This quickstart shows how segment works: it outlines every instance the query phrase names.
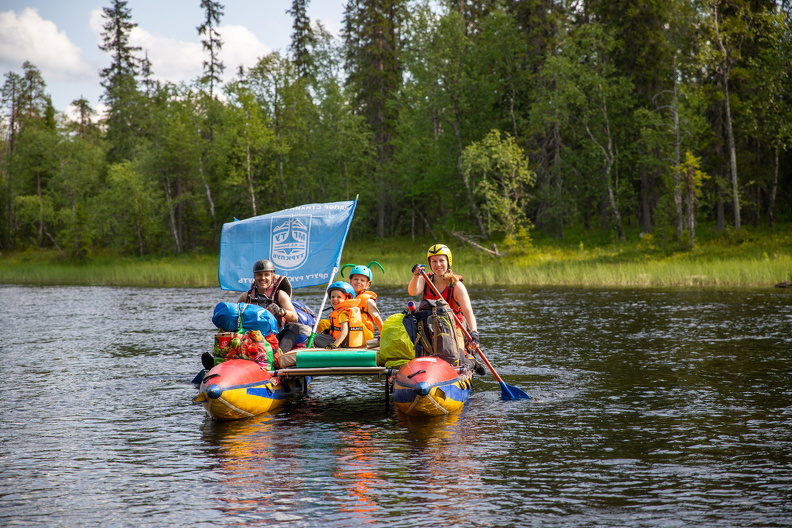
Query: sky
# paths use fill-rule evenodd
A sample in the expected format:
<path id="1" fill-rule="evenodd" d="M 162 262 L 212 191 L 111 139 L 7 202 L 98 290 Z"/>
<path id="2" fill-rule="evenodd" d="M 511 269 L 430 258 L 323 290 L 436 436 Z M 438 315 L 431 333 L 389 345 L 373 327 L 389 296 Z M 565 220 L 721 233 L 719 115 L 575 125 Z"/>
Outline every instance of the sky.
<path id="1" fill-rule="evenodd" d="M 99 72 L 110 64 L 110 56 L 99 49 L 103 24 L 102 9 L 111 7 L 111 0 L 0 0 L 0 72 L 3 83 L 8 72 L 22 73 L 23 62 L 29 61 L 40 70 L 56 110 L 65 112 L 73 101 L 85 97 L 94 109 L 100 108 L 101 86 Z M 192 81 L 202 74 L 202 64 L 206 57 L 196 28 L 203 23 L 205 16 L 200 0 L 126 0 L 133 23 L 137 24 L 130 37 L 131 45 L 143 48 L 150 60 L 155 78 L 169 82 Z M 291 6 L 293 0 L 216 0 L 225 7 L 218 30 L 224 43 L 220 57 L 226 67 L 223 79 L 227 81 L 233 78 L 240 65 L 250 68 L 261 57 L 273 51 L 287 52 L 292 30 L 292 19 L 286 12 Z M 312 0 L 308 6 L 308 15 L 313 20 L 318 20 L 335 36 L 339 35 L 345 2 L 341 0 Z"/>

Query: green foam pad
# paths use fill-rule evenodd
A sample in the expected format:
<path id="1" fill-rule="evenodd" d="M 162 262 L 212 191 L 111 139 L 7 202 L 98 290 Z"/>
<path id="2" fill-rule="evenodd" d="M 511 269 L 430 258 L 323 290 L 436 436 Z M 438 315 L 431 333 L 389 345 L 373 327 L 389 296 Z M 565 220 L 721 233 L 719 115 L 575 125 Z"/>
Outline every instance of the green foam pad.
<path id="1" fill-rule="evenodd" d="M 345 367 L 377 366 L 377 350 L 372 350 L 363 349 L 359 350 L 324 350 L 298 351 L 296 355 L 296 367 L 301 368 Z"/>

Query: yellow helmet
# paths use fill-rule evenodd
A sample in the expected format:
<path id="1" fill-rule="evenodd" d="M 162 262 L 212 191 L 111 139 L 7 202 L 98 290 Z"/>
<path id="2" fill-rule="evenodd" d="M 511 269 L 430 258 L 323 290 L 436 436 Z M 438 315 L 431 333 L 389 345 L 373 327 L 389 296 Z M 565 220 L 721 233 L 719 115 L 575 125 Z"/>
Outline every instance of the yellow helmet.
<path id="1" fill-rule="evenodd" d="M 427 262 L 431 256 L 442 255 L 446 255 L 448 262 L 448 267 L 451 268 L 452 266 L 452 254 L 450 249 L 446 245 L 442 244 L 434 244 L 428 249 L 427 256 Z"/>

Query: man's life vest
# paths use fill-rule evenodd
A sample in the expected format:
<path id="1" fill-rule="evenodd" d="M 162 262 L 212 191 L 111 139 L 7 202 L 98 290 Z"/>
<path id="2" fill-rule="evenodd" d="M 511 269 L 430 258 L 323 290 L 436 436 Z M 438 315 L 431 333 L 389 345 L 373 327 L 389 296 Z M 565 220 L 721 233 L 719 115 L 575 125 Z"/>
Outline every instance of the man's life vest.
<path id="1" fill-rule="evenodd" d="M 336 309 L 329 315 L 330 329 L 329 327 L 330 335 L 336 340 L 340 334 L 341 326 L 339 322 L 339 318 L 342 313 L 347 313 L 348 334 L 346 338 L 340 345 L 344 347 L 355 348 L 365 347 L 366 343 L 363 329 L 364 327 L 363 319 L 358 305 L 359 301 L 356 299 L 350 299 L 340 303 Z"/>
<path id="2" fill-rule="evenodd" d="M 256 304 L 265 308 L 273 303 L 280 306 L 278 293 L 283 290 L 291 299 L 292 293 L 292 288 L 288 278 L 284 276 L 274 275 L 273 284 L 264 292 L 259 292 L 255 284 L 255 282 L 247 294 L 247 304 Z M 298 323 L 313 327 L 316 321 L 316 315 L 309 307 L 302 302 L 293 299 L 292 304 L 298 316 Z M 289 322 L 283 317 L 278 317 L 279 327 L 283 328 Z"/>
<path id="3" fill-rule="evenodd" d="M 267 290 L 260 292 L 254 282 L 247 294 L 247 303 L 262 306 L 266 308 L 269 304 L 274 303 L 279 305 L 278 300 L 278 292 L 285 291 L 291 298 L 292 288 L 287 277 L 278 275 L 274 275 L 272 284 Z"/>

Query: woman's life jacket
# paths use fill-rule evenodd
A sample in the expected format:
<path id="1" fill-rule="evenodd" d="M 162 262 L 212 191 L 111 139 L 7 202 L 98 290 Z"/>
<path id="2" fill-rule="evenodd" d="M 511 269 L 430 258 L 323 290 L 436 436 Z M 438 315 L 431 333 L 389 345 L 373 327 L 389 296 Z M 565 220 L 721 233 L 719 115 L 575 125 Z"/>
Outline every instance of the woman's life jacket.
<path id="1" fill-rule="evenodd" d="M 341 347 L 358 348 L 366 346 L 366 340 L 364 334 L 364 322 L 358 305 L 360 301 L 356 298 L 346 300 L 340 303 L 337 308 L 330 313 L 329 318 L 330 326 L 329 330 L 331 336 L 336 340 L 340 334 L 341 326 L 339 319 L 342 313 L 346 313 L 348 328 L 348 333 L 346 339 L 341 343 Z"/>
<path id="2" fill-rule="evenodd" d="M 459 315 L 462 321 L 464 321 L 464 315 L 462 314 L 461 307 L 454 298 L 454 290 L 456 283 L 447 286 L 441 293 L 441 297 L 437 296 L 428 284 L 424 284 L 423 298 L 429 300 L 436 300 L 440 298 L 444 299 L 454 313 Z M 427 273 L 428 279 L 433 281 L 434 277 L 434 273 Z M 459 282 L 463 282 L 463 277 L 459 275 L 456 276 Z"/>

